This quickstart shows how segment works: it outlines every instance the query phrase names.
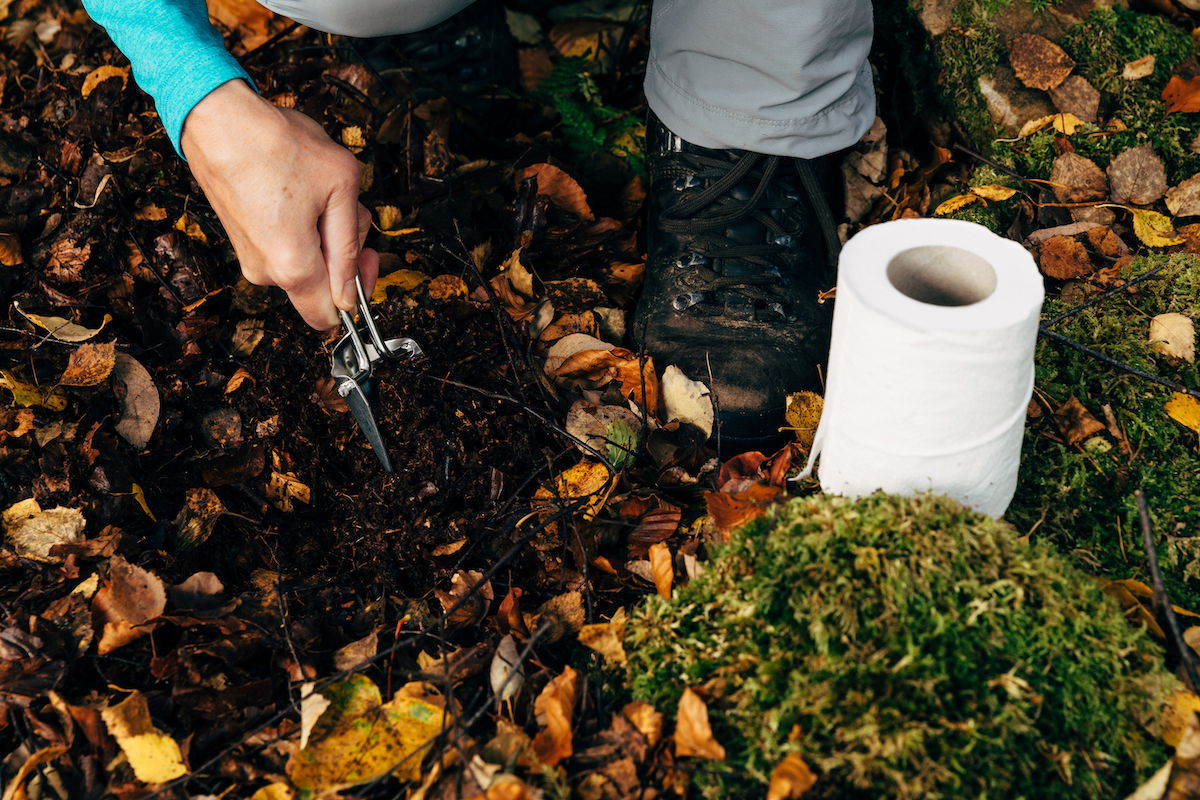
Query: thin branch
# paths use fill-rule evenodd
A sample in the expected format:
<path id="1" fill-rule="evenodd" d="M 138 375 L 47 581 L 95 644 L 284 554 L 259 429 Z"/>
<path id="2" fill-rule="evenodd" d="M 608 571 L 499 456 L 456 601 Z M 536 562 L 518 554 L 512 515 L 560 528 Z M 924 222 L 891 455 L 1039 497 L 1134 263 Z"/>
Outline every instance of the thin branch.
<path id="1" fill-rule="evenodd" d="M 1050 330 L 1043 325 L 1039 329 L 1039 334 L 1104 363 L 1121 371 L 1144 379 L 1171 389 L 1176 392 L 1200 399 L 1200 392 L 1189 388 L 1180 383 L 1167 379 L 1113 358 L 1105 354 L 1055 331 Z"/>
<path id="2" fill-rule="evenodd" d="M 1115 294 L 1124 292 L 1138 284 L 1155 277 L 1163 270 L 1166 265 L 1165 263 L 1138 275 L 1121 285 L 1110 289 L 1074 307 L 1055 316 L 1042 324 L 1047 327 L 1051 326 L 1099 303 Z"/>
<path id="3" fill-rule="evenodd" d="M 1153 584 L 1153 599 L 1158 615 L 1165 620 L 1171 643 L 1183 668 L 1185 678 L 1190 690 L 1195 694 L 1200 688 L 1200 667 L 1196 655 L 1184 641 L 1178 619 L 1171 604 L 1163 583 L 1158 561 L 1151 521 L 1144 492 L 1140 488 L 1135 492 L 1139 521 L 1142 531 L 1143 543 L 1146 554 Z"/>

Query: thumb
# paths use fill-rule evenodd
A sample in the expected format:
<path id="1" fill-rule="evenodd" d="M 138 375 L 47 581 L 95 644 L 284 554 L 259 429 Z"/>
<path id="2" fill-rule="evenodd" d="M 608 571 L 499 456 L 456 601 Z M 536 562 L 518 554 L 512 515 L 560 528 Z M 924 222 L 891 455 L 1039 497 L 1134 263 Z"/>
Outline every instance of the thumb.
<path id="1" fill-rule="evenodd" d="M 330 293 L 336 305 L 343 310 L 353 311 L 358 303 L 354 280 L 358 273 L 359 256 L 361 247 L 360 243 L 358 206 L 356 194 L 338 191 L 331 195 L 325 210 L 318 223 L 322 250 L 329 276 Z"/>

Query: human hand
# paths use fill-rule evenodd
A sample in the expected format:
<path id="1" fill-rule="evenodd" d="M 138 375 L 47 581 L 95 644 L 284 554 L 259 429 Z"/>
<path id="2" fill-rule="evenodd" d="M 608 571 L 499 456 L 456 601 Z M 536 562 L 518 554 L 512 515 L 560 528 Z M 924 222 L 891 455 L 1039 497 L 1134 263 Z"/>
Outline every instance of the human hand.
<path id="1" fill-rule="evenodd" d="M 378 275 L 379 254 L 363 245 L 371 223 L 369 211 L 358 202 L 361 168 L 351 152 L 333 142 L 317 122 L 299 112 L 278 108 L 256 94 L 243 80 L 225 82 L 192 109 L 185 123 L 180 143 L 194 175 L 228 233 L 246 278 L 253 284 L 280 286 L 309 326 L 326 331 L 338 324 L 337 308 L 352 312 L 356 307 L 355 276 L 360 274 L 369 296 Z"/>

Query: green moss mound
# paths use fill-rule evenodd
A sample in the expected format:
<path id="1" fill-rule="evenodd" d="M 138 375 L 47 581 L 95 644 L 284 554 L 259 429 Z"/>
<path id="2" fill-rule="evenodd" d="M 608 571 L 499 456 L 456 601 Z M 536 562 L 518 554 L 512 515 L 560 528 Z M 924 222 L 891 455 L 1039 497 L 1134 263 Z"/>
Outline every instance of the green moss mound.
<path id="1" fill-rule="evenodd" d="M 1057 431 L 1047 418 L 1028 425 L 1017 494 L 1006 516 L 1021 529 L 1052 541 L 1060 550 L 1073 554 L 1088 571 L 1114 578 L 1133 577 L 1148 581 L 1133 495 L 1138 487 L 1145 491 L 1154 519 L 1166 587 L 1174 603 L 1200 610 L 1200 460 L 1197 456 L 1197 435 L 1168 417 L 1164 409 L 1171 390 L 1112 368 L 1088 356 L 1043 338 L 1038 345 L 1036 385 L 1044 400 L 1054 407 L 1076 396 L 1090 413 L 1103 422 L 1103 406 L 1109 404 L 1130 445 L 1130 456 L 1106 433 L 1075 447 L 1058 440 Z M 1136 258 L 1122 274 L 1128 278 L 1162 267 L 1158 277 L 1140 284 L 1136 293 L 1116 295 L 1054 326 L 1057 331 L 1123 362 L 1194 388 L 1200 387 L 1200 372 L 1195 364 L 1177 363 L 1153 351 L 1148 340 L 1150 317 L 1174 311 L 1200 319 L 1200 258 L 1183 254 Z M 1043 313 L 1048 318 L 1076 304 L 1051 298 Z"/>
<path id="2" fill-rule="evenodd" d="M 1145 687 L 1171 681 L 1161 668 L 1162 655 L 1086 577 L 1044 543 L 1024 544 L 1010 526 L 965 509 L 949 499 L 929 496 L 907 499 L 879 494 L 858 501 L 822 496 L 794 500 L 739 532 L 707 564 L 707 570 L 667 601 L 652 597 L 636 611 L 625 631 L 633 695 L 664 709 L 674 709 L 684 687 L 705 685 L 716 739 L 728 750 L 728 761 L 694 775 L 705 798 L 761 797 L 773 766 L 788 752 L 798 752 L 820 775 L 812 797 L 863 798 L 1108 798 L 1121 796 L 1165 756 L 1163 749 L 1138 728 L 1130 711 L 1156 707 L 1158 693 Z"/>

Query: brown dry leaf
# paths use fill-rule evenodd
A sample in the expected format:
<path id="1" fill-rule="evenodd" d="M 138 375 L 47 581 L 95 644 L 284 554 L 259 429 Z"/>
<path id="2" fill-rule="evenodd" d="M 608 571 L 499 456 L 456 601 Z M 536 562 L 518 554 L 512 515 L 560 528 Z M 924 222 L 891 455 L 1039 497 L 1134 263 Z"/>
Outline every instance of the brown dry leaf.
<path id="1" fill-rule="evenodd" d="M 1179 75 L 1173 75 L 1162 91 L 1162 98 L 1166 104 L 1168 112 L 1182 112 L 1189 113 L 1200 112 L 1200 76 L 1185 78 Z"/>
<path id="2" fill-rule="evenodd" d="M 1156 64 L 1156 58 L 1154 54 L 1150 54 L 1126 63 L 1122 71 L 1121 77 L 1125 80 L 1135 81 L 1150 76 L 1154 71 Z"/>
<path id="3" fill-rule="evenodd" d="M 0 235 L 0 266 L 11 267 L 20 266 L 23 262 L 23 257 L 21 249 L 20 240 L 16 235 L 4 233 Z"/>
<path id="4" fill-rule="evenodd" d="M 669 548 L 665 542 L 656 542 L 649 547 L 648 553 L 653 579 L 659 596 L 667 600 L 671 599 L 673 579 L 673 573 L 672 556 Z"/>
<path id="5" fill-rule="evenodd" d="M 33 753 L 28 757 L 10 780 L 4 789 L 3 800 L 29 800 L 26 783 L 30 776 L 42 766 L 51 762 L 66 752 L 69 747 L 61 746 L 48 746 Z M 0 12 L 0 19 L 5 16 Z M 44 796 L 39 793 L 38 797 Z"/>
<path id="6" fill-rule="evenodd" d="M 706 492 L 705 497 L 708 514 L 719 532 L 726 535 L 735 529 L 764 514 L 773 501 L 782 491 L 781 487 L 762 484 L 755 484 L 739 492 Z"/>
<path id="7" fill-rule="evenodd" d="M 1083 77 L 1073 73 L 1058 86 L 1048 92 L 1054 106 L 1058 111 L 1072 114 L 1085 122 L 1095 124 L 1097 121 L 1101 96 L 1099 91 Z"/>
<path id="8" fill-rule="evenodd" d="M 1057 157 L 1054 163 L 1050 177 L 1055 196 L 1062 202 L 1077 203 L 1108 199 L 1108 182 L 1105 173 L 1091 160 L 1072 152 L 1066 152 Z"/>
<path id="9" fill-rule="evenodd" d="M 574 402 L 568 411 L 564 426 L 567 432 L 577 440 L 576 445 L 584 455 L 599 453 L 618 469 L 624 468 L 637 455 L 639 434 L 643 425 L 642 420 L 627 407 L 614 405 L 597 405 L 580 398 Z"/>
<path id="10" fill-rule="evenodd" d="M 1151 346 L 1155 351 L 1173 358 L 1182 359 L 1188 363 L 1195 363 L 1195 326 L 1191 318 L 1181 313 L 1164 313 L 1153 317 L 1150 322 L 1149 339 Z"/>
<path id="11" fill-rule="evenodd" d="M 1073 70 L 1075 63 L 1060 46 L 1044 37 L 1033 34 L 1022 34 L 1009 41 L 1009 59 L 1018 79 L 1026 86 L 1034 89 L 1049 90 L 1059 85 Z"/>
<path id="12" fill-rule="evenodd" d="M 767 794 L 767 800 L 795 800 L 803 796 L 815 785 L 817 778 L 805 761 L 796 753 L 790 753 L 779 762 L 772 772 Z"/>
<path id="13" fill-rule="evenodd" d="M 1151 635 L 1161 640 L 1165 638 L 1165 634 L 1154 615 L 1139 600 L 1125 581 L 1102 581 L 1102 591 L 1107 595 L 1115 599 L 1121 607 L 1127 617 L 1136 624 L 1144 626 Z"/>
<path id="14" fill-rule="evenodd" d="M 167 212 L 161 207 L 155 204 L 149 203 L 138 207 L 134 214 L 134 218 L 143 221 L 161 221 L 167 219 Z"/>
<path id="15" fill-rule="evenodd" d="M 534 629 L 546 625 L 546 631 L 543 635 L 543 640 L 553 642 L 570 633 L 578 634 L 586 619 L 582 593 L 576 589 L 554 597 L 542 604 L 532 616 L 529 628 Z"/>
<path id="16" fill-rule="evenodd" d="M 254 0 L 207 0 L 208 11 L 211 18 L 227 29 L 243 31 L 242 46 L 247 50 L 251 50 L 263 44 L 269 37 L 269 24 L 274 15 L 271 11 Z"/>
<path id="17" fill-rule="evenodd" d="M 1171 418 L 1200 435 L 1200 400 L 1190 395 L 1177 392 L 1174 392 L 1163 408 Z"/>
<path id="18" fill-rule="evenodd" d="M 93 386 L 106 380 L 115 366 L 115 341 L 102 344 L 83 343 L 71 353 L 67 367 L 59 380 L 60 385 L 73 386 Z"/>
<path id="19" fill-rule="evenodd" d="M 562 57 L 585 57 L 596 62 L 601 62 L 616 44 L 623 32 L 622 26 L 610 21 L 595 19 L 568 19 L 555 24 L 548 33 L 548 38 Z"/>
<path id="20" fill-rule="evenodd" d="M 624 634 L 627 617 L 624 608 L 619 608 L 613 615 L 609 622 L 584 625 L 580 628 L 578 639 L 581 644 L 599 653 L 610 667 L 624 667 L 627 662 L 627 657 L 623 646 Z"/>
<path id="21" fill-rule="evenodd" d="M 1129 203 L 1140 206 L 1149 205 L 1163 196 L 1167 190 L 1167 181 L 1165 169 L 1162 161 L 1155 153 L 1150 142 L 1128 149 L 1113 158 L 1107 170 L 1112 193 L 1112 200 L 1116 203 Z"/>
<path id="22" fill-rule="evenodd" d="M 264 339 L 266 331 L 265 322 L 260 319 L 249 318 L 238 321 L 231 339 L 231 348 L 234 355 L 245 357 L 251 354 Z"/>
<path id="23" fill-rule="evenodd" d="M 552 767 L 573 754 L 573 738 L 572 721 L 577 689 L 577 672 L 567 665 L 562 674 L 553 679 L 539 694 L 534 703 L 534 708 L 541 731 L 534 737 L 532 746 L 542 764 Z"/>
<path id="24" fill-rule="evenodd" d="M 117 77 L 121 78 L 123 90 L 127 85 L 131 68 L 112 65 L 102 65 L 94 69 L 86 76 L 80 93 L 84 99 L 88 98 L 98 85 L 107 80 Z"/>
<path id="25" fill-rule="evenodd" d="M 150 784 L 161 784 L 186 775 L 188 771 L 178 743 L 172 738 L 164 734 L 154 726 L 145 696 L 135 690 L 130 696 L 116 705 L 102 709 L 100 714 L 108 730 L 123 751 L 138 780 Z"/>
<path id="26" fill-rule="evenodd" d="M 84 327 L 64 318 L 55 316 L 44 316 L 25 312 L 15 301 L 13 305 L 15 310 L 36 326 L 46 330 L 49 335 L 56 340 L 71 343 L 83 342 L 96 336 L 112 319 L 111 315 L 105 314 L 100 326 L 94 329 Z"/>
<path id="27" fill-rule="evenodd" d="M 153 626 L 152 620 L 162 615 L 166 605 L 166 592 L 163 582 L 151 572 L 129 563 L 119 555 L 110 560 L 108 573 L 92 600 L 93 613 L 103 632 L 98 645 L 98 653 L 104 655 L 137 639 L 149 632 Z"/>
<path id="28" fill-rule="evenodd" d="M 640 701 L 632 701 L 622 709 L 621 714 L 627 718 L 646 739 L 647 744 L 651 747 L 655 746 L 661 738 L 663 727 L 663 715 L 650 704 Z"/>
<path id="29" fill-rule="evenodd" d="M 41 562 L 61 562 L 62 558 L 51 555 L 52 548 L 58 545 L 77 543 L 82 540 L 82 532 L 87 524 L 81 510 L 58 506 L 44 511 L 34 497 L 18 502 L 6 509 L 0 517 L 0 521 L 3 525 L 7 543 L 20 556 Z"/>
<path id="30" fill-rule="evenodd" d="M 1074 445 L 1078 444 L 1105 430 L 1106 426 L 1086 409 L 1077 397 L 1073 397 L 1053 412 L 1054 420 L 1069 444 Z"/>
<path id="31" fill-rule="evenodd" d="M 432 278 L 426 288 L 426 292 L 429 298 L 438 302 L 445 302 L 455 299 L 467 297 L 469 290 L 462 278 L 455 275 L 443 274 Z"/>
<path id="32" fill-rule="evenodd" d="M 245 381 L 249 380 L 251 384 L 255 383 L 255 379 L 246 369 L 239 367 L 229 379 L 224 389 L 224 394 L 228 395 L 237 390 Z"/>
<path id="33" fill-rule="evenodd" d="M 1200 215 L 1200 172 L 1169 189 L 1166 195 L 1166 204 L 1168 209 L 1173 216 L 1195 216 Z"/>
<path id="34" fill-rule="evenodd" d="M 542 163 L 525 167 L 520 174 L 520 181 L 536 176 L 537 180 L 538 194 L 548 196 L 555 205 L 586 220 L 594 220 L 594 215 L 588 204 L 585 192 L 573 178 L 560 168 L 548 163 Z"/>
<path id="35" fill-rule="evenodd" d="M 719 761 L 725 760 L 726 751 L 715 739 L 709 722 L 707 706 L 701 698 L 690 687 L 684 689 L 678 707 L 676 729 L 674 734 L 675 752 L 677 757 L 696 757 Z"/>
<path id="36" fill-rule="evenodd" d="M 1049 239 L 1041 248 L 1039 260 L 1042 272 L 1049 277 L 1060 280 L 1079 278 L 1090 274 L 1095 270 L 1085 246 L 1071 236 L 1058 235 Z"/>
<path id="37" fill-rule="evenodd" d="M 176 545 L 185 550 L 193 548 L 205 542 L 211 535 L 217 521 L 225 511 L 223 504 L 218 496 L 210 488 L 197 487 L 188 490 L 185 496 L 185 502 L 173 521 L 176 532 Z"/>
<path id="38" fill-rule="evenodd" d="M 112 384 L 121 408 L 121 417 L 115 426 L 116 432 L 136 448 L 141 449 L 147 445 L 157 425 L 161 407 L 159 394 L 149 373 L 137 360 L 124 353 L 116 353 L 115 365 L 111 375 Z"/>
<path id="39" fill-rule="evenodd" d="M 266 493 L 280 511 L 287 513 L 294 511 L 296 501 L 307 505 L 311 503 L 311 488 L 299 480 L 295 474 L 290 472 L 284 473 L 272 471 L 266 486 Z"/>
<path id="40" fill-rule="evenodd" d="M 334 663 L 335 669 L 342 671 L 351 669 L 360 665 L 376 655 L 378 651 L 378 631 L 373 631 L 366 636 L 350 643 L 338 649 L 334 654 Z"/>

